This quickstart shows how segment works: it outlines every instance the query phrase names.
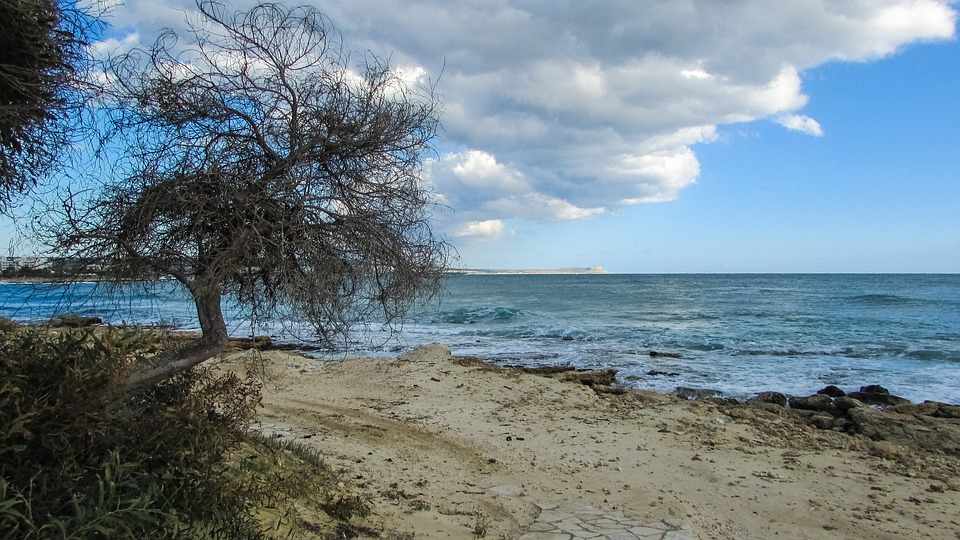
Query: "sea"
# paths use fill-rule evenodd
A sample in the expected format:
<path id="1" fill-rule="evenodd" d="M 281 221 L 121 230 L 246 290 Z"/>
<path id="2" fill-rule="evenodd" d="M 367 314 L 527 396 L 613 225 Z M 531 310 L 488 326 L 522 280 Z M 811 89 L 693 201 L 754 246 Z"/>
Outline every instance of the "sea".
<path id="1" fill-rule="evenodd" d="M 736 398 L 771 389 L 792 394 L 809 394 L 830 383 L 848 390 L 879 383 L 894 393 L 915 401 L 930 400 L 960 403 L 960 275 L 823 274 L 647 275 L 609 274 L 569 275 L 449 275 L 442 293 L 414 309 L 402 322 L 388 328 L 374 320 L 357 326 L 349 338 L 322 349 L 303 327 L 290 321 L 252 321 L 239 308 L 228 304 L 226 311 L 232 335 L 271 335 L 275 340 L 302 344 L 318 362 L 355 355 L 392 356 L 426 343 L 443 342 L 456 354 L 482 357 L 506 365 L 571 365 L 582 368 L 616 368 L 623 384 L 668 392 L 679 386 L 717 390 Z M 116 291 L 94 283 L 72 285 L 0 283 L 0 315 L 26 322 L 44 321 L 59 311 L 100 317 L 112 324 L 152 324 L 195 330 L 198 326 L 194 309 L 186 293 L 171 282 L 159 287 L 133 284 Z"/>

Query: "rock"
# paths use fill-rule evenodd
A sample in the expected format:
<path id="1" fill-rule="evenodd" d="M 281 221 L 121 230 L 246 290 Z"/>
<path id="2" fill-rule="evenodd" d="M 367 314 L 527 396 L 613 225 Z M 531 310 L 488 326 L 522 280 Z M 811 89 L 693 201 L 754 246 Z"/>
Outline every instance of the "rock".
<path id="1" fill-rule="evenodd" d="M 252 339 L 248 338 L 236 339 L 232 341 L 236 347 L 243 350 L 254 349 L 269 349 L 273 347 L 272 339 L 268 336 L 256 336 Z"/>
<path id="2" fill-rule="evenodd" d="M 848 396 L 845 396 L 834 399 L 834 404 L 837 409 L 841 411 L 847 411 L 851 409 L 866 406 L 862 402 Z"/>
<path id="3" fill-rule="evenodd" d="M 815 426 L 820 429 L 831 429 L 834 425 L 834 417 L 828 414 L 819 413 L 814 415 L 809 418 L 809 422 Z"/>
<path id="4" fill-rule="evenodd" d="M 860 401 L 868 405 L 885 406 L 889 407 L 912 403 L 907 399 L 887 393 L 877 392 L 851 392 L 846 396 Z"/>
<path id="5" fill-rule="evenodd" d="M 610 385 L 597 385 L 591 386 L 595 392 L 600 393 L 608 394 L 619 395 L 625 394 L 628 390 L 627 388 L 621 385 L 615 384 Z"/>
<path id="6" fill-rule="evenodd" d="M 603 369 L 605 370 L 567 372 L 562 374 L 562 380 L 570 382 L 575 382 L 589 386 L 601 385 L 606 386 L 613 384 L 616 380 L 617 369 Z"/>
<path id="7" fill-rule="evenodd" d="M 761 392 L 754 397 L 751 401 L 758 402 L 769 403 L 784 407 L 787 405 L 788 399 L 786 395 L 778 392 Z"/>
<path id="8" fill-rule="evenodd" d="M 670 377 L 679 376 L 679 373 L 675 372 L 670 372 L 655 370 L 651 370 L 647 372 L 646 371 L 646 375 L 651 376 L 666 376 Z"/>
<path id="9" fill-rule="evenodd" d="M 78 328 L 99 325 L 103 323 L 102 319 L 98 317 L 90 317 L 73 314 L 65 314 L 54 318 L 49 321 L 49 326 L 57 328 Z"/>
<path id="10" fill-rule="evenodd" d="M 939 452 L 960 457 L 960 424 L 953 420 L 920 415 L 908 415 L 878 410 L 868 407 L 849 409 L 848 414 L 851 430 L 875 441 L 885 441 L 909 447 L 918 448 L 933 452 Z"/>
<path id="11" fill-rule="evenodd" d="M 889 411 L 904 414 L 911 414 L 922 415 L 940 418 L 960 419 L 960 406 L 940 402 L 930 401 L 925 401 L 920 404 L 903 404 L 892 407 Z"/>
<path id="12" fill-rule="evenodd" d="M 753 400 L 748 403 L 752 407 L 764 410 L 775 413 L 781 414 L 785 411 L 784 406 L 775 403 L 755 400 Z"/>
<path id="13" fill-rule="evenodd" d="M 681 355 L 679 353 L 667 352 L 663 352 L 652 350 L 647 354 L 653 358 L 659 357 L 670 358 L 681 358 Z"/>
<path id="14" fill-rule="evenodd" d="M 860 392 L 864 393 L 875 394 L 890 394 L 889 390 L 879 385 L 868 385 L 860 388 Z"/>
<path id="15" fill-rule="evenodd" d="M 718 398 L 722 396 L 722 392 L 712 389 L 700 389 L 685 387 L 677 387 L 674 393 L 681 398 L 689 400 L 698 400 L 712 398 Z"/>
<path id="16" fill-rule="evenodd" d="M 833 399 L 826 395 L 817 394 L 812 396 L 791 398 L 788 405 L 792 408 L 828 412 L 835 410 Z"/>
<path id="17" fill-rule="evenodd" d="M 850 425 L 850 421 L 843 417 L 838 417 L 833 420 L 833 428 L 841 431 L 845 430 Z"/>
<path id="18" fill-rule="evenodd" d="M 832 385 L 828 385 L 822 389 L 817 392 L 817 394 L 826 395 L 833 398 L 842 397 L 846 395 L 844 391 L 836 386 Z"/>
<path id="19" fill-rule="evenodd" d="M 935 411 L 930 416 L 945 418 L 960 419 L 960 405 L 931 401 L 925 401 L 922 405 L 935 407 Z"/>
<path id="20" fill-rule="evenodd" d="M 532 366 L 508 365 L 504 367 L 518 370 L 524 373 L 539 375 L 551 375 L 569 372 L 576 371 L 576 367 L 569 365 L 562 365 L 554 366 L 550 365 L 540 366 Z"/>

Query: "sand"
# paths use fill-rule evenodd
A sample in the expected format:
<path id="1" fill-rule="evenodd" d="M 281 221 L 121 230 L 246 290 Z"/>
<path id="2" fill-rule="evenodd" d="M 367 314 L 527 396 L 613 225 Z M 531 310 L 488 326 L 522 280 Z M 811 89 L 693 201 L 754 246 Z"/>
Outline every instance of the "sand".
<path id="1" fill-rule="evenodd" d="M 546 515 L 566 516 L 587 510 L 602 515 L 628 516 L 637 523 L 661 523 L 688 531 L 675 537 L 756 539 L 783 538 L 960 538 L 960 467 L 955 456 L 918 455 L 912 449 L 878 445 L 857 436 L 813 428 L 788 415 L 708 401 L 689 401 L 648 392 L 598 393 L 585 385 L 451 357 L 446 347 L 435 344 L 394 359 L 354 359 L 328 363 L 281 351 L 244 351 L 226 356 L 222 364 L 235 370 L 256 362 L 266 379 L 259 429 L 320 449 L 332 466 L 348 472 L 354 489 L 374 495 L 374 525 L 384 530 L 415 533 L 416 538 L 472 538 L 481 531 L 489 538 L 534 538 Z"/>

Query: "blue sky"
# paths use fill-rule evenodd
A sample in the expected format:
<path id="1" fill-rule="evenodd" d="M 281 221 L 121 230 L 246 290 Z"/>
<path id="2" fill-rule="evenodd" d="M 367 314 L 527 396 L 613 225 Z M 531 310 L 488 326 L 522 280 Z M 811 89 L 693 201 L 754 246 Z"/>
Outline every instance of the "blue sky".
<path id="1" fill-rule="evenodd" d="M 347 48 L 385 56 L 411 86 L 434 80 L 443 100 L 442 131 L 435 156 L 426 163 L 425 178 L 443 204 L 434 227 L 458 247 L 462 266 L 503 268 L 601 266 L 612 272 L 960 272 L 960 185 L 957 180 L 959 129 L 960 52 L 955 37 L 956 5 L 948 0 L 823 1 L 819 0 L 743 0 L 734 4 L 695 0 L 643 2 L 613 0 L 592 6 L 577 1 L 483 0 L 311 0 L 337 24 Z M 181 28 L 192 7 L 192 0 L 128 0 L 114 8 L 106 38 L 96 46 L 100 54 L 149 43 L 163 27 Z M 11 237 L 8 223 L 0 229 L 0 242 Z M 242 9 L 249 0 L 230 3 Z"/>
<path id="2" fill-rule="evenodd" d="M 695 148 L 701 165 L 701 176 L 673 202 L 626 207 L 613 214 L 587 220 L 557 223 L 522 223 L 504 239 L 478 240 L 460 248 L 467 266 L 587 266 L 599 264 L 613 272 L 960 272 L 960 45 L 954 42 L 915 45 L 894 56 L 876 62 L 827 64 L 803 74 L 804 89 L 811 99 L 803 111 L 818 120 L 826 133 L 821 139 L 786 130 L 768 120 L 720 127 L 718 140 Z"/>

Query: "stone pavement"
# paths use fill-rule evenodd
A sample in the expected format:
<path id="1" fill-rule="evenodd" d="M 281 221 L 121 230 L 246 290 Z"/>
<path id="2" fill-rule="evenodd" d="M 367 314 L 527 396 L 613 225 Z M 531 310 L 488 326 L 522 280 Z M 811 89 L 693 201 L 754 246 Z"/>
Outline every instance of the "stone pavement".
<path id="1" fill-rule="evenodd" d="M 535 521 L 520 538 L 520 540 L 561 540 L 594 539 L 620 540 L 624 539 L 693 540 L 694 536 L 691 531 L 679 525 L 664 521 L 647 522 L 626 515 L 622 512 L 604 512 L 588 507 L 570 511 L 555 507 L 541 506 L 541 512 Z"/>

